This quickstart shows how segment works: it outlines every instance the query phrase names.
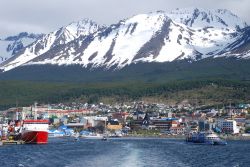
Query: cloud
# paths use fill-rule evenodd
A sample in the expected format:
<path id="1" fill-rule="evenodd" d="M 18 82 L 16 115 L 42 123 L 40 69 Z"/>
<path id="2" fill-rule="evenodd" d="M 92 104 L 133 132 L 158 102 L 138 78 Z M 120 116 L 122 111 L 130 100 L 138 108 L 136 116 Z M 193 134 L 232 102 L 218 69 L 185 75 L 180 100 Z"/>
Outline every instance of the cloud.
<path id="1" fill-rule="evenodd" d="M 1 27 L 0 36 L 12 35 L 21 31 L 42 32 L 47 33 L 56 29 L 73 21 L 76 21 L 85 18 L 89 18 L 101 24 L 110 24 L 139 13 L 147 13 L 153 11 L 161 10 L 168 11 L 177 8 L 194 7 L 198 7 L 210 9 L 225 8 L 230 10 L 249 23 L 250 23 L 250 18 L 248 10 L 250 6 L 248 0 L 173 0 L 102 0 L 28 0 L 10 0 L 6 1 L 2 0 L 0 4 L 0 25 Z"/>
<path id="2" fill-rule="evenodd" d="M 44 32 L 48 32 L 48 28 L 47 30 L 46 27 L 43 27 L 37 24 L 26 23 L 14 22 L 5 21 L 1 20 L 0 24 L 1 30 L 1 34 L 2 32 L 1 38 L 5 38 L 9 35 L 13 35 L 17 34 L 21 32 L 34 32 L 39 33 Z"/>

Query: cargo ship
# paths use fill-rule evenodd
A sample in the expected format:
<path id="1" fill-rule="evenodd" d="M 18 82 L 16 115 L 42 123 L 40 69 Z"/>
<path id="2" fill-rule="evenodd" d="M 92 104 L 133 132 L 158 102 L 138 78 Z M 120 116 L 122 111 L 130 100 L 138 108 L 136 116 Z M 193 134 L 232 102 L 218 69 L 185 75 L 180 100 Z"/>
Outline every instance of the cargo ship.
<path id="1" fill-rule="evenodd" d="M 217 145 L 225 145 L 228 143 L 224 140 L 223 140 L 216 135 L 215 133 L 211 132 L 191 132 L 193 133 L 189 133 L 186 138 L 186 142 L 198 143 L 200 144 Z"/>
<path id="2" fill-rule="evenodd" d="M 24 141 L 27 144 L 47 144 L 48 142 L 48 120 L 23 120 L 23 123 L 20 134 L 20 139 Z"/>

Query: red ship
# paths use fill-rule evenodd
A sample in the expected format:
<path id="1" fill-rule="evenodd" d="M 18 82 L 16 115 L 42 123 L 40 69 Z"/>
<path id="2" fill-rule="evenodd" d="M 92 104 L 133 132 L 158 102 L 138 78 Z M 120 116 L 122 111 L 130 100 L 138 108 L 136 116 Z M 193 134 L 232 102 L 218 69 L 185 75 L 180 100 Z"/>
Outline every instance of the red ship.
<path id="1" fill-rule="evenodd" d="M 21 140 L 22 140 L 27 144 L 47 144 L 48 142 L 48 120 L 23 120 L 23 124 L 21 134 Z"/>

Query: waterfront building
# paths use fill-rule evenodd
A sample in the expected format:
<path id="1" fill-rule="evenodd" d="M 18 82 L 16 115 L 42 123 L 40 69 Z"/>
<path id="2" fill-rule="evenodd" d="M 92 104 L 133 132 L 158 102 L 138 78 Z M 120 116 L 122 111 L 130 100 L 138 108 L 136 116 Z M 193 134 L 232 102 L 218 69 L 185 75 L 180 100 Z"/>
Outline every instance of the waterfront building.
<path id="1" fill-rule="evenodd" d="M 122 124 L 120 123 L 119 122 L 117 119 L 112 119 L 108 121 L 107 124 L 107 129 L 112 130 L 122 130 Z"/>
<path id="2" fill-rule="evenodd" d="M 179 127 L 170 127 L 169 131 L 171 135 L 172 134 L 184 134 L 185 132 L 185 127 L 181 126 L 177 126 Z"/>
<path id="3" fill-rule="evenodd" d="M 199 131 L 206 131 L 211 130 L 210 125 L 207 121 L 199 121 L 198 123 Z"/>
<path id="4" fill-rule="evenodd" d="M 156 129 L 170 129 L 172 127 L 177 127 L 178 125 L 178 119 L 174 118 L 161 118 L 163 119 L 159 119 L 149 120 L 153 123 L 151 124 L 154 125 Z"/>
<path id="5" fill-rule="evenodd" d="M 148 129 L 157 129 L 168 130 L 172 127 L 178 127 L 179 123 L 178 119 L 176 118 L 158 118 L 156 119 L 151 119 L 146 123 L 145 124 L 145 119 L 141 120 L 134 120 L 131 126 L 132 129 L 137 128 L 141 128 L 143 127 L 144 129 L 146 125 Z"/>
<path id="6" fill-rule="evenodd" d="M 238 134 L 239 132 L 239 127 L 238 129 L 237 124 L 235 120 L 222 120 L 218 121 L 218 126 L 222 131 L 222 133 L 233 134 Z"/>
<path id="7" fill-rule="evenodd" d="M 103 125 L 103 126 L 105 125 L 105 121 L 109 120 L 108 119 L 106 116 L 86 116 L 84 117 L 83 117 L 81 121 L 82 121 L 84 125 L 90 127 L 94 127 L 99 125 Z"/>

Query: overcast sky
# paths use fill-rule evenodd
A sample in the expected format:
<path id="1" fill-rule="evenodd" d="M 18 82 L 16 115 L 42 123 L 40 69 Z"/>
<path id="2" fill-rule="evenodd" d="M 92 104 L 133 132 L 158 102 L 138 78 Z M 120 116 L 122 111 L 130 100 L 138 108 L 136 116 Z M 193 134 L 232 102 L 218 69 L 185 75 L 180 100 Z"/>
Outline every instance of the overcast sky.
<path id="1" fill-rule="evenodd" d="M 176 8 L 199 7 L 206 9 L 216 9 L 221 8 L 230 10 L 237 15 L 250 24 L 250 0 L 0 0 L 0 37 L 5 37 L 8 35 L 12 35 L 23 31 L 39 33 L 47 33 L 53 31 L 62 26 L 66 25 L 71 22 L 85 18 L 89 18 L 100 24 L 108 25 L 116 22 L 122 19 L 130 17 L 137 14 L 152 12 L 159 10 L 168 11 Z"/>

